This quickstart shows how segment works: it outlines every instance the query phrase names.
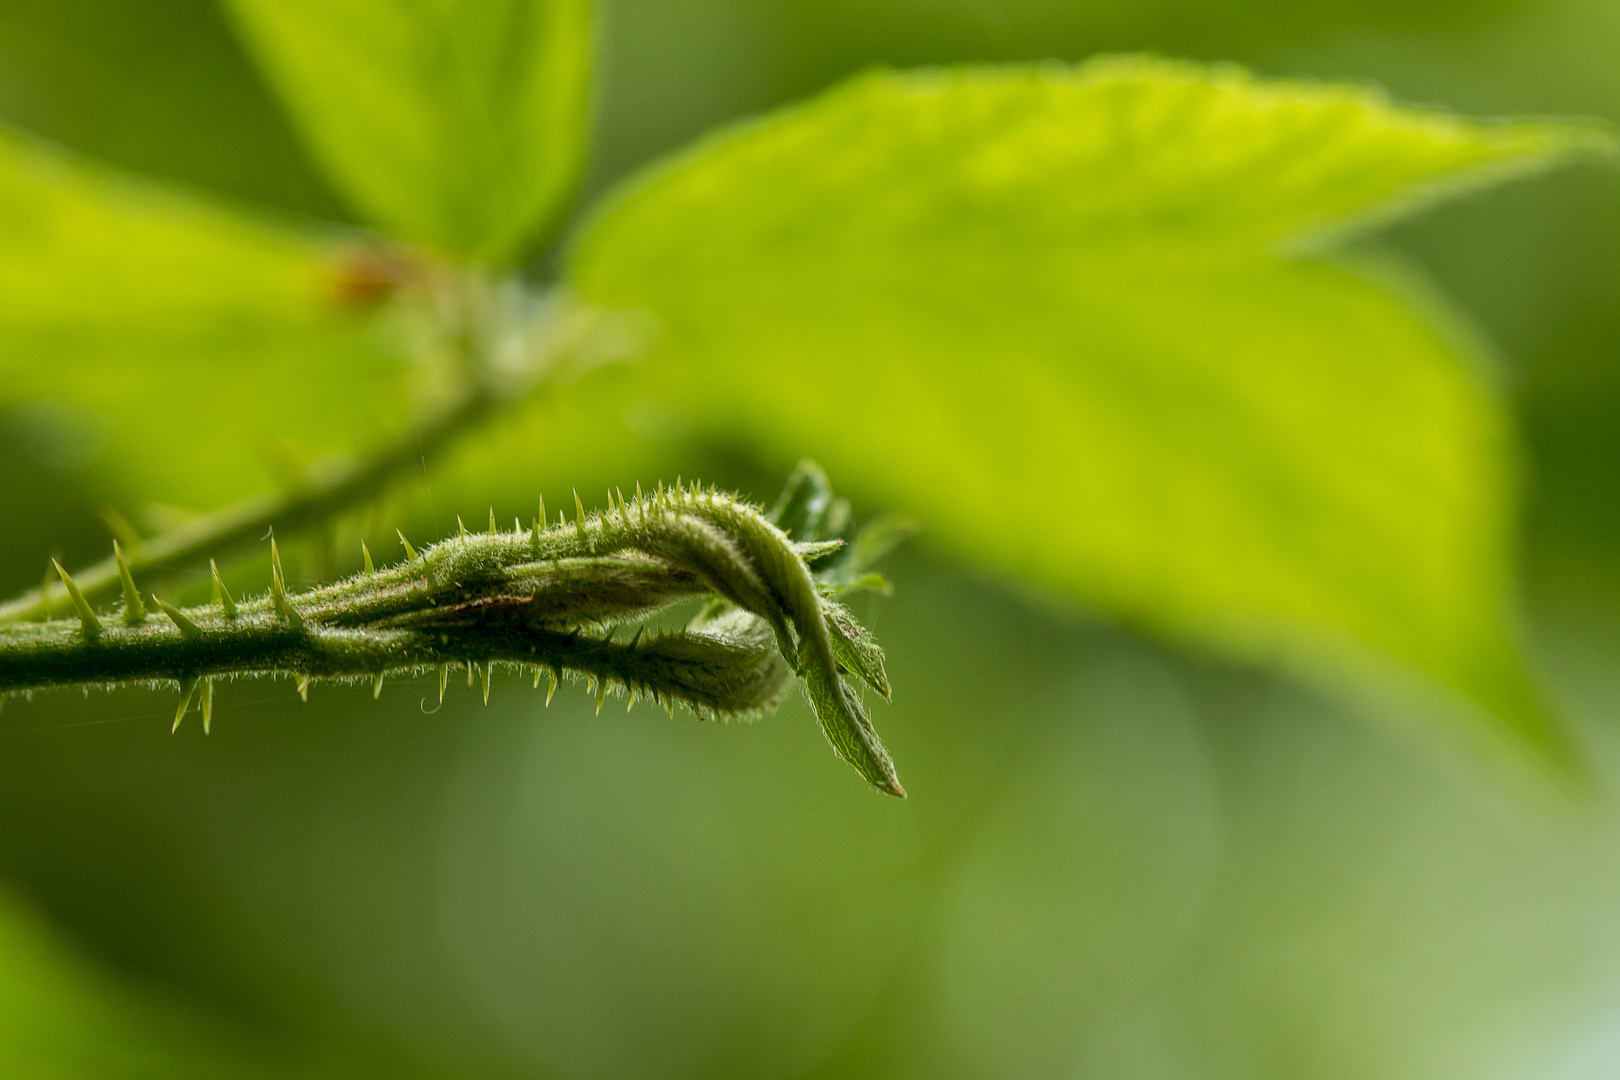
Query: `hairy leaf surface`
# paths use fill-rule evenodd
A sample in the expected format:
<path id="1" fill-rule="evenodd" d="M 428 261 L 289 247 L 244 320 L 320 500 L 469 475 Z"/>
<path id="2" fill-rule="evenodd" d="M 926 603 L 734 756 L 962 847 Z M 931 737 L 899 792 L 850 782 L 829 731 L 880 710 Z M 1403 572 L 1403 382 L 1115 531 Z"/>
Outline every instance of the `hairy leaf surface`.
<path id="1" fill-rule="evenodd" d="M 925 511 L 928 533 L 977 559 L 1063 590 L 1113 616 L 1244 659 L 1276 664 L 1321 682 L 1405 693 L 1442 686 L 1522 741 L 1558 755 L 1562 741 L 1518 655 L 1511 580 L 1516 444 L 1496 394 L 1445 315 L 1397 279 L 1323 258 L 1326 240 L 1448 193 L 1541 166 L 1606 138 L 1587 129 L 1532 123 L 1484 124 L 1393 106 L 1368 89 L 1256 80 L 1240 71 L 1126 58 L 1068 66 L 973 68 L 862 76 L 809 103 L 721 134 L 631 184 L 589 227 L 572 258 L 575 283 L 592 301 L 651 309 L 666 334 L 648 369 L 647 394 L 718 425 L 745 424 L 762 444 L 814 454 L 877 500 Z"/>
<path id="2" fill-rule="evenodd" d="M 391 232 L 456 255 L 492 262 L 510 261 L 542 227 L 557 220 L 577 182 L 585 150 L 591 67 L 592 19 L 590 0 L 231 0 L 231 7 L 272 83 L 277 87 L 320 160 L 357 209 Z"/>

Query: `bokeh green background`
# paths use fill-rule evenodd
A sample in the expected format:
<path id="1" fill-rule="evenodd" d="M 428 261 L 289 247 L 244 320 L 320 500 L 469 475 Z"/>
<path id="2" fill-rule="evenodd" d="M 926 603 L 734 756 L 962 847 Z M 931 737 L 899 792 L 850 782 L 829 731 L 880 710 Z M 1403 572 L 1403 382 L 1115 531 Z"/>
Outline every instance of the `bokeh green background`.
<path id="1" fill-rule="evenodd" d="M 914 797 L 904 805 L 877 799 L 833 761 L 802 704 L 741 729 L 592 710 L 583 695 L 562 695 L 549 711 L 516 680 L 425 712 L 426 685 L 389 684 L 381 698 L 330 688 L 300 706 L 284 683 L 222 689 L 213 735 L 166 736 L 172 694 L 51 695 L 0 714 L 0 869 L 57 944 L 26 943 L 0 969 L 0 1061 L 59 1061 L 63 1076 L 284 1075 L 619 1077 L 1596 1078 L 1620 1071 L 1620 498 L 1620 180 L 1589 166 L 1469 198 L 1381 239 L 1416 258 L 1496 346 L 1531 453 L 1522 561 L 1537 658 L 1597 764 L 1596 794 L 1583 805 L 1544 805 L 1284 681 L 1167 650 L 1023 588 L 956 565 L 922 539 L 890 568 L 899 591 L 865 611 L 888 650 L 896 700 L 877 717 Z M 1274 1 L 625 0 L 607 7 L 593 192 L 719 122 L 804 95 L 869 64 L 1063 57 L 1129 49 L 1244 62 L 1265 73 L 1373 80 L 1401 99 L 1484 113 L 1620 115 L 1620 8 L 1603 0 L 1375 0 L 1307 5 Z M 214 6 L 176 0 L 0 1 L 0 116 L 91 156 L 294 215 L 343 216 Z M 0 592 L 30 586 L 53 549 L 80 563 L 100 554 L 114 481 L 93 441 L 44 408 L 0 414 Z M 698 472 L 767 499 L 792 462 L 664 432 L 613 448 L 564 429 L 541 433 L 510 494 Z M 462 511 L 452 465 L 416 506 L 429 528 Z"/>

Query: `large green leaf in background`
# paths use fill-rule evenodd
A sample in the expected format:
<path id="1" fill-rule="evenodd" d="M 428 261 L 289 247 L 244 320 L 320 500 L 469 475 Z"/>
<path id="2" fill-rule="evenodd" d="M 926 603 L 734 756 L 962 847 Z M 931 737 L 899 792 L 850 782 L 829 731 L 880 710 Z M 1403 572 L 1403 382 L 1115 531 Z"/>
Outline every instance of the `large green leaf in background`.
<path id="1" fill-rule="evenodd" d="M 249 216 L 82 162 L 0 129 L 0 403 L 53 404 L 72 438 L 100 456 L 117 484 L 145 500 L 207 510 L 269 485 L 265 448 L 274 446 L 304 457 L 360 445 L 397 425 L 405 411 L 400 365 L 388 359 L 359 308 L 343 303 L 339 286 L 343 249 L 329 239 Z"/>
<path id="2" fill-rule="evenodd" d="M 230 0 L 246 37 L 332 178 L 359 210 L 393 233 L 463 257 L 498 262 L 512 259 L 540 228 L 558 218 L 581 173 L 586 143 L 592 49 L 592 13 L 587 0 Z"/>
<path id="3" fill-rule="evenodd" d="M 651 309 L 667 335 L 650 367 L 648 396 L 787 453 L 810 452 L 875 499 L 924 511 L 930 532 L 973 557 L 1086 600 L 1108 614 L 1242 658 L 1276 664 L 1323 682 L 1404 695 L 1444 687 L 1522 742 L 1559 755 L 1561 741 L 1520 658 L 1512 612 L 1515 444 L 1498 399 L 1459 334 L 1392 280 L 1310 254 L 1330 234 L 1604 141 L 1588 130 L 1541 124 L 1481 124 L 1393 106 L 1366 89 L 1254 80 L 1241 71 L 1126 58 L 1063 66 L 937 70 L 861 77 L 808 104 L 717 136 L 633 184 L 589 225 L 572 259 L 575 283 L 593 301 Z"/>

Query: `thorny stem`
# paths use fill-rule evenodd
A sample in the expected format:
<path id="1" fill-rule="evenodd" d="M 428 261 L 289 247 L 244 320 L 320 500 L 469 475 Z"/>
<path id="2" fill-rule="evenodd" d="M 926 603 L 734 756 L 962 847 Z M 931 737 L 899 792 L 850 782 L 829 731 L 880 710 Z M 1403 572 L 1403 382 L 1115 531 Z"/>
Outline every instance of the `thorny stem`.
<path id="1" fill-rule="evenodd" d="M 289 533 L 326 520 L 374 495 L 396 476 L 418 466 L 422 459 L 496 411 L 503 400 L 485 389 L 475 389 L 429 419 L 405 436 L 364 460 L 317 464 L 291 489 L 252 497 L 213 513 L 198 516 L 161 535 L 145 540 L 125 554 L 130 571 L 150 577 L 154 571 L 170 575 L 260 540 L 275 527 Z M 68 607 L 66 592 L 53 583 L 26 591 L 0 606 L 0 623 L 36 620 Z M 93 601 L 111 598 L 120 591 L 120 574 L 115 558 L 111 556 L 73 575 L 84 595 Z"/>
<path id="2" fill-rule="evenodd" d="M 320 524 L 369 499 L 454 440 L 524 401 L 569 361 L 613 352 L 611 317 L 553 296 L 550 328 L 532 348 L 531 370 L 518 374 L 494 371 L 494 341 L 503 332 L 487 281 L 464 274 L 453 293 L 450 341 L 454 376 L 466 387 L 451 401 L 421 419 L 396 440 L 378 447 L 365 459 L 318 462 L 286 489 L 251 497 L 223 509 L 196 517 L 161 535 L 140 541 L 124 552 L 129 570 L 149 580 L 176 575 L 261 540 L 269 529 L 287 534 Z M 0 624 L 45 619 L 69 607 L 64 587 L 50 580 L 0 604 Z M 111 599 L 121 590 L 120 570 L 113 556 L 74 573 L 81 592 L 93 602 Z"/>
<path id="3" fill-rule="evenodd" d="M 134 606 L 100 616 L 64 571 L 80 619 L 0 626 L 0 694 L 67 685 L 175 682 L 182 686 L 181 716 L 200 680 L 206 717 L 214 678 L 262 675 L 373 682 L 379 690 L 385 675 L 439 670 L 442 685 L 449 664 L 464 664 L 488 682 L 493 666 L 550 675 L 553 687 L 565 674 L 590 680 L 601 700 L 610 692 L 684 705 L 704 717 L 750 716 L 774 707 L 794 674 L 801 678 L 824 733 L 838 753 L 881 791 L 904 796 L 893 766 L 845 672 L 889 697 L 882 650 L 831 595 L 866 583 L 865 561 L 893 540 L 870 540 L 873 527 L 892 537 L 896 529 L 875 524 L 849 545 L 816 539 L 829 500 L 784 499 L 775 514 L 807 540 L 796 544 L 761 511 L 727 494 L 681 485 L 632 499 L 609 492 L 609 510 L 587 516 L 575 493 L 575 520 L 505 532 L 461 534 L 418 553 L 407 544 L 407 560 L 297 595 L 288 594 L 274 541 L 270 595 L 234 601 L 221 581 L 215 603 L 181 610 L 155 600 L 162 613 L 144 618 Z M 614 641 L 614 628 L 644 620 L 682 600 L 707 596 L 718 599 L 684 630 Z M 805 465 L 788 493 L 826 483 L 818 468 Z"/>

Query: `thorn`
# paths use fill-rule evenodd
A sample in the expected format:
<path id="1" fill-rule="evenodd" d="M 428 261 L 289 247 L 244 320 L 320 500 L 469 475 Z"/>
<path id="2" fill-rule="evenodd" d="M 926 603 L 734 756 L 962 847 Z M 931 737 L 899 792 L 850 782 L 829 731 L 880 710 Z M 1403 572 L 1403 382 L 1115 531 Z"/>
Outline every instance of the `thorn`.
<path id="1" fill-rule="evenodd" d="M 673 700 L 666 694 L 663 703 L 667 713 L 670 718 L 673 719 Z"/>
<path id="2" fill-rule="evenodd" d="M 547 519 L 543 494 L 537 496 L 538 506 L 538 512 L 537 523 L 534 533 L 534 539 L 538 542 L 540 528 L 541 529 L 545 527 Z"/>
<path id="3" fill-rule="evenodd" d="M 211 732 L 211 719 L 213 703 L 214 681 L 211 677 L 202 679 L 201 707 L 205 736 Z"/>
<path id="4" fill-rule="evenodd" d="M 376 673 L 374 684 L 374 700 L 379 699 L 383 686 L 385 677 L 383 672 Z"/>
<path id="5" fill-rule="evenodd" d="M 82 631 L 87 638 L 95 638 L 104 631 L 101 623 L 72 578 L 57 560 L 53 558 L 52 562 L 72 600 L 80 618 Z"/>
<path id="6" fill-rule="evenodd" d="M 415 562 L 418 557 L 416 550 L 406 538 L 401 530 L 396 529 L 396 533 L 405 549 L 408 561 Z"/>
<path id="7" fill-rule="evenodd" d="M 626 712 L 629 713 L 637 702 L 638 698 L 635 692 L 631 690 L 628 695 L 628 699 Z"/>
<path id="8" fill-rule="evenodd" d="M 546 704 L 548 708 L 553 696 L 560 685 L 561 677 L 560 669 L 554 667 L 550 674 L 550 679 L 546 697 Z"/>
<path id="9" fill-rule="evenodd" d="M 213 601 L 221 605 L 224 614 L 228 618 L 235 618 L 237 614 L 237 606 L 223 582 L 215 561 L 211 558 L 210 563 L 213 582 Z"/>
<path id="10" fill-rule="evenodd" d="M 646 627 L 638 627 L 637 631 L 628 645 L 628 649 L 634 650 L 641 639 Z"/>
<path id="11" fill-rule="evenodd" d="M 596 715 L 599 716 L 607 693 L 607 683 L 605 678 L 598 680 Z"/>
<path id="12" fill-rule="evenodd" d="M 199 680 L 195 677 L 181 683 L 181 696 L 171 731 L 171 735 L 177 731 L 193 697 L 198 687 Z"/>
<path id="13" fill-rule="evenodd" d="M 284 580 L 280 571 L 279 565 L 274 565 L 272 575 L 272 600 L 279 619 L 295 630 L 304 626 L 304 621 L 302 617 L 291 604 L 287 596 Z M 163 605 L 167 612 L 167 605 Z"/>
<path id="14" fill-rule="evenodd" d="M 489 702 L 490 687 L 492 674 L 492 661 L 487 661 L 480 669 L 479 673 L 482 686 L 483 698 L 483 703 L 487 706 Z"/>
<path id="15" fill-rule="evenodd" d="M 310 680 L 310 676 L 306 673 L 298 675 L 297 682 L 297 690 L 302 701 L 307 703 Z"/>
<path id="16" fill-rule="evenodd" d="M 193 621 L 177 609 L 162 599 L 154 596 L 154 602 L 175 625 L 184 638 L 199 638 L 202 634 L 201 628 Z"/>
<path id="17" fill-rule="evenodd" d="M 474 674 L 474 665 L 469 659 L 466 663 L 467 689 L 472 690 Z"/>
<path id="18" fill-rule="evenodd" d="M 457 515 L 458 531 L 458 536 L 465 536 L 469 535 L 468 531 L 462 521 L 460 515 Z"/>
<path id="19" fill-rule="evenodd" d="M 369 574 L 374 572 L 374 566 L 371 554 L 367 545 L 363 538 L 361 541 L 363 560 L 363 566 L 364 572 Z"/>
<path id="20" fill-rule="evenodd" d="M 522 535 L 523 530 L 519 516 L 514 515 L 514 533 L 517 535 Z"/>
<path id="21" fill-rule="evenodd" d="M 533 689 L 538 690 L 542 672 L 540 667 L 537 665 L 534 670 L 533 681 Z"/>
<path id="22" fill-rule="evenodd" d="M 439 701 L 441 705 L 444 701 L 449 672 L 449 663 L 441 663 L 439 666 Z"/>
<path id="23" fill-rule="evenodd" d="M 573 496 L 576 507 L 576 519 L 575 523 L 578 536 L 581 541 L 585 540 L 587 536 L 584 521 L 584 513 L 583 506 L 576 488 L 573 491 Z"/>
<path id="24" fill-rule="evenodd" d="M 285 575 L 279 555 L 277 543 L 272 533 L 270 538 L 271 544 L 271 550 L 273 573 L 273 577 L 278 576 L 285 582 Z"/>
<path id="25" fill-rule="evenodd" d="M 491 505 L 489 512 L 489 526 L 488 530 L 489 534 L 494 535 L 499 532 L 493 508 Z"/>
<path id="26" fill-rule="evenodd" d="M 146 617 L 146 610 L 140 594 L 135 585 L 127 562 L 116 538 L 113 542 L 115 558 L 124 593 L 125 607 L 123 618 L 126 625 L 135 626 L 142 624 Z"/>

